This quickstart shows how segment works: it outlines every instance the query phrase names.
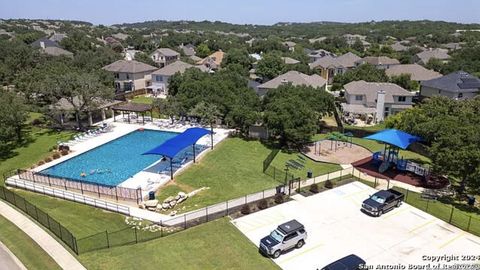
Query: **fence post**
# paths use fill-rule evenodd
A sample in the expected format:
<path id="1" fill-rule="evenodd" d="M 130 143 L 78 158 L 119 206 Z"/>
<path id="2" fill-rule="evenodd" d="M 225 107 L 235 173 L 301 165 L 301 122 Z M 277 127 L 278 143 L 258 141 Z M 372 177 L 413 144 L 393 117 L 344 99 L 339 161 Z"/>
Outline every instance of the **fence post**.
<path id="1" fill-rule="evenodd" d="M 186 229 L 186 214 L 184 214 L 184 229 Z"/>
<path id="2" fill-rule="evenodd" d="M 136 243 L 138 243 L 137 226 L 136 228 L 136 226 L 134 227 L 135 237 Z"/>
<path id="3" fill-rule="evenodd" d="M 265 193 L 264 195 L 265 191 L 264 189 L 262 192 L 262 199 L 266 198 L 265 197 Z"/>
<path id="4" fill-rule="evenodd" d="M 36 206 L 37 205 L 33 205 L 35 209 L 36 217 L 37 222 L 38 220 L 38 210 Z"/>
<path id="5" fill-rule="evenodd" d="M 406 196 L 405 197 L 405 201 L 408 201 L 409 189 L 407 189 Z"/>
<path id="6" fill-rule="evenodd" d="M 344 169 L 340 170 L 340 182 L 342 179 L 342 174 L 343 170 Z"/>
<path id="7" fill-rule="evenodd" d="M 208 206 L 205 207 L 206 218 L 206 222 L 208 222 Z"/>
<path id="8" fill-rule="evenodd" d="M 426 209 L 425 213 L 426 211 L 428 214 L 429 200 L 427 200 Z"/>
<path id="9" fill-rule="evenodd" d="M 115 194 L 116 200 L 118 203 L 118 197 L 117 190 L 117 186 L 115 186 Z"/>
<path id="10" fill-rule="evenodd" d="M 163 237 L 163 222 L 164 221 L 160 220 L 160 225 L 161 237 Z"/>
<path id="11" fill-rule="evenodd" d="M 49 185 L 50 187 L 51 185 L 51 183 L 50 176 L 47 176 L 48 181 Z"/>
<path id="12" fill-rule="evenodd" d="M 108 232 L 109 231 L 105 230 L 106 239 L 107 243 L 107 248 L 110 248 L 109 239 Z"/>
<path id="13" fill-rule="evenodd" d="M 453 204 L 452 206 L 451 213 L 450 214 L 449 223 L 451 224 L 452 219 L 454 210 Z"/>
<path id="14" fill-rule="evenodd" d="M 82 196 L 84 194 L 83 185 L 84 184 L 80 181 L 81 190 Z"/>
<path id="15" fill-rule="evenodd" d="M 472 216 L 469 216 L 469 219 L 467 227 L 467 231 L 471 230 L 470 229 L 471 222 Z"/>
<path id="16" fill-rule="evenodd" d="M 228 200 L 226 202 L 226 215 L 228 216 L 229 213 Z"/>
<path id="17" fill-rule="evenodd" d="M 75 237 L 75 236 L 72 235 L 73 241 L 74 251 L 78 256 L 79 254 L 77 241 Z"/>
<path id="18" fill-rule="evenodd" d="M 276 180 L 276 176 L 275 178 L 276 174 L 276 169 L 277 168 L 273 167 L 274 168 L 273 172 L 274 170 L 273 175 L 274 180 Z"/>
<path id="19" fill-rule="evenodd" d="M 97 184 L 97 189 L 98 197 L 100 198 L 99 184 L 98 186 Z"/>
<path id="20" fill-rule="evenodd" d="M 327 173 L 327 182 L 329 179 L 329 174 L 331 173 Z"/>
<path id="21" fill-rule="evenodd" d="M 375 189 L 377 186 L 377 179 L 375 176 L 374 187 Z"/>
<path id="22" fill-rule="evenodd" d="M 64 178 L 64 187 L 66 191 L 67 189 L 67 183 L 66 185 L 67 182 Z"/>

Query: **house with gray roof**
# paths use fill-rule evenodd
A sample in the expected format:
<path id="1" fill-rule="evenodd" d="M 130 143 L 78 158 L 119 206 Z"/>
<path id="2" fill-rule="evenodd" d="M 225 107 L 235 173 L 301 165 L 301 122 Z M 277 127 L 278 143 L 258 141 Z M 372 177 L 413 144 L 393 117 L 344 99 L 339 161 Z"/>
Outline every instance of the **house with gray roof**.
<path id="1" fill-rule="evenodd" d="M 451 57 L 448 55 L 448 51 L 447 49 L 435 48 L 436 49 L 431 49 L 425 50 L 417 54 L 413 57 L 413 62 L 423 65 L 426 65 L 429 61 L 431 59 L 437 59 L 443 62 L 443 63 L 447 63 Z"/>
<path id="2" fill-rule="evenodd" d="M 187 69 L 192 68 L 197 68 L 204 72 L 209 72 L 208 68 L 203 65 L 199 65 L 195 66 L 179 60 L 173 63 L 155 71 L 151 73 L 151 77 L 152 81 L 151 85 L 146 88 L 150 90 L 156 95 L 160 95 L 162 97 L 166 97 L 168 94 L 168 87 L 170 79 L 174 74 L 179 73 L 184 73 Z"/>
<path id="3" fill-rule="evenodd" d="M 387 76 L 391 77 L 395 76 L 399 76 L 403 74 L 409 74 L 411 80 L 419 82 L 426 81 L 433 79 L 438 78 L 442 76 L 442 74 L 432 70 L 427 69 L 421 65 L 415 64 L 401 64 L 399 65 L 395 65 L 390 67 L 385 71 Z"/>
<path id="4" fill-rule="evenodd" d="M 292 53 L 295 49 L 296 43 L 291 41 L 287 41 L 283 42 L 283 45 L 287 47 L 289 51 L 292 51 Z"/>
<path id="5" fill-rule="evenodd" d="M 114 81 L 115 89 L 116 93 L 123 92 L 128 92 L 138 90 L 145 89 L 149 86 L 151 79 L 151 73 L 159 68 L 144 63 L 133 60 L 129 61 L 125 60 L 118 60 L 118 61 L 103 67 L 104 70 L 111 72 L 114 76 Z"/>
<path id="6" fill-rule="evenodd" d="M 288 71 L 288 72 L 278 76 L 258 86 L 257 85 L 258 90 L 258 94 L 261 96 L 265 95 L 268 90 L 275 89 L 282 85 L 291 84 L 294 86 L 298 86 L 303 85 L 310 86 L 316 88 L 321 88 L 325 86 L 326 80 L 320 76 L 316 74 L 312 75 L 307 75 L 303 73 L 296 71 Z"/>
<path id="7" fill-rule="evenodd" d="M 329 55 L 319 59 L 314 62 L 309 64 L 311 69 L 315 69 L 320 71 L 320 76 L 326 80 L 329 85 L 333 82 L 333 78 L 338 74 L 343 74 L 349 70 L 353 69 L 356 65 L 356 62 L 362 58 L 350 52 L 337 57 L 329 56 Z"/>
<path id="8" fill-rule="evenodd" d="M 409 47 L 404 45 L 404 44 L 401 43 L 403 42 L 396 42 L 393 44 L 389 46 L 393 49 L 391 50 L 393 50 L 397 52 L 401 52 L 408 51 L 409 49 Z"/>
<path id="9" fill-rule="evenodd" d="M 44 37 L 37 40 L 30 44 L 31 47 L 37 48 L 41 48 L 43 49 L 47 47 L 60 47 L 60 45 L 56 42 L 45 37 Z"/>
<path id="10" fill-rule="evenodd" d="M 58 47 L 47 47 L 43 49 L 41 49 L 41 52 L 51 56 L 60 56 L 73 57 L 73 53 L 62 48 Z"/>
<path id="11" fill-rule="evenodd" d="M 356 65 L 369 64 L 373 65 L 378 69 L 387 69 L 395 65 L 399 65 L 400 63 L 397 59 L 393 59 L 385 56 L 377 56 L 379 57 L 372 56 L 368 56 L 356 61 Z"/>
<path id="12" fill-rule="evenodd" d="M 65 38 L 68 36 L 64 33 L 56 33 L 55 31 L 49 39 L 55 42 L 60 42 Z"/>
<path id="13" fill-rule="evenodd" d="M 177 52 L 169 48 L 160 48 L 156 50 L 150 55 L 150 56 L 155 63 L 161 68 L 170 64 L 180 59 L 180 54 Z"/>
<path id="14" fill-rule="evenodd" d="M 310 63 L 312 63 L 326 56 L 330 56 L 335 57 L 337 56 L 335 54 L 328 51 L 326 50 L 320 49 L 318 50 L 314 50 L 308 53 L 308 55 Z"/>
<path id="15" fill-rule="evenodd" d="M 184 55 L 189 57 L 194 55 L 196 54 L 195 47 L 193 44 L 189 44 L 183 45 L 182 43 L 179 47 L 179 48 L 183 53 Z"/>
<path id="16" fill-rule="evenodd" d="M 394 115 L 397 113 L 412 107 L 413 103 L 412 99 L 414 94 L 395 84 L 391 83 L 366 82 L 362 80 L 360 81 L 354 81 L 344 85 L 345 97 L 346 102 L 341 104 L 344 115 L 356 116 L 363 115 L 370 115 L 374 118 L 374 122 L 377 123 L 382 121 L 390 115 Z"/>
<path id="17" fill-rule="evenodd" d="M 420 95 L 423 97 L 444 96 L 452 99 L 459 100 L 463 100 L 473 98 L 479 94 L 480 88 L 480 79 L 466 72 L 462 71 L 458 71 L 441 77 L 426 81 L 421 82 L 421 86 Z"/>

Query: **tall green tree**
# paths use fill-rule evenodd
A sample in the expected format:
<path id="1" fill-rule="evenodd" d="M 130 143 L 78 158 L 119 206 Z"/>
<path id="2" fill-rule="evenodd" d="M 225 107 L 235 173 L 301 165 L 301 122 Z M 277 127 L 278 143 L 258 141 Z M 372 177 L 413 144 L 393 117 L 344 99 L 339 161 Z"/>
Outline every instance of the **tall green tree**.
<path id="1" fill-rule="evenodd" d="M 184 114 L 184 111 L 181 104 L 177 99 L 175 96 L 173 96 L 169 95 L 166 99 L 155 99 L 153 103 L 153 107 L 157 109 L 158 109 L 161 114 L 166 115 L 171 119 L 172 124 L 173 124 L 175 117 L 183 116 L 181 115 Z"/>
<path id="2" fill-rule="evenodd" d="M 334 77 L 333 85 L 331 90 L 338 90 L 342 89 L 343 85 L 353 81 L 363 80 L 369 82 L 388 82 L 389 78 L 388 77 L 383 69 L 378 69 L 374 66 L 369 64 L 363 64 L 358 67 L 343 74 L 338 75 Z"/>
<path id="3" fill-rule="evenodd" d="M 204 125 L 208 125 L 210 126 L 211 144 L 211 149 L 213 149 L 213 127 L 219 119 L 219 118 L 221 114 L 219 110 L 216 105 L 210 104 L 208 104 L 204 102 L 200 102 L 189 112 L 190 116 L 192 116 L 200 119 L 201 123 Z"/>
<path id="4" fill-rule="evenodd" d="M 27 118 L 27 114 L 26 107 L 24 103 L 22 98 L 17 95 L 17 94 L 1 90 L 0 91 L 0 152 L 4 152 L 8 147 L 10 143 L 15 142 L 20 142 L 22 139 L 22 130 L 25 122 Z"/>
<path id="5" fill-rule="evenodd" d="M 260 60 L 258 62 L 256 70 L 256 74 L 261 77 L 265 80 L 269 80 L 281 74 L 285 67 L 285 65 L 281 57 L 281 56 L 282 55 L 277 52 L 273 52 L 265 54 L 264 54 L 263 58 Z"/>

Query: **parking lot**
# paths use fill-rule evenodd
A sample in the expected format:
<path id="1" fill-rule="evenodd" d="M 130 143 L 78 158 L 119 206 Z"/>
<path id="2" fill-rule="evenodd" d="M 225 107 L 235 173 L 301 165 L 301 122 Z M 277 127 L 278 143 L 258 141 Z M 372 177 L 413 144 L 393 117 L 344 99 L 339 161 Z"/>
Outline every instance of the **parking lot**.
<path id="1" fill-rule="evenodd" d="M 310 197 L 295 195 L 292 201 L 233 220 L 232 223 L 258 247 L 261 238 L 267 235 L 280 224 L 295 218 L 305 225 L 308 235 L 305 246 L 300 249 L 295 249 L 287 252 L 274 261 L 283 269 L 318 269 L 338 259 L 350 254 L 356 254 L 362 258 L 375 269 L 378 265 L 393 266 L 403 264 L 408 269 L 414 265 L 423 266 L 434 264 L 428 256 L 471 255 L 480 256 L 480 238 L 465 232 L 405 203 L 380 217 L 371 217 L 360 211 L 362 201 L 375 192 L 374 189 L 358 182 L 354 182 Z M 460 257 L 449 262 L 442 261 L 441 264 L 462 264 L 474 262 L 462 261 Z"/>

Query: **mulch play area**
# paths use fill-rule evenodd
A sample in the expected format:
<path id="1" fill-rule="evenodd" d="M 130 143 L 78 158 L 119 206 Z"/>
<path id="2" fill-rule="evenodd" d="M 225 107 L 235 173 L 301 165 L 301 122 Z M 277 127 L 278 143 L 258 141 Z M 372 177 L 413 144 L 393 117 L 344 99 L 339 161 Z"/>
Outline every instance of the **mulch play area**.
<path id="1" fill-rule="evenodd" d="M 349 142 L 329 140 L 321 140 L 307 146 L 302 152 L 311 159 L 315 161 L 332 163 L 339 164 L 350 164 L 366 158 L 372 156 L 372 153 L 367 149 L 363 147 Z"/>
<path id="2" fill-rule="evenodd" d="M 431 176 L 426 179 L 423 177 L 410 172 L 403 171 L 399 171 L 394 168 L 392 168 L 382 173 L 378 172 L 379 165 L 373 161 L 372 156 L 370 156 L 351 164 L 356 168 L 361 171 L 375 177 L 386 179 L 390 179 L 398 181 L 412 185 L 417 187 L 421 187 L 431 189 L 439 189 L 444 188 L 449 185 L 449 181 L 444 177 L 435 176 Z"/>

